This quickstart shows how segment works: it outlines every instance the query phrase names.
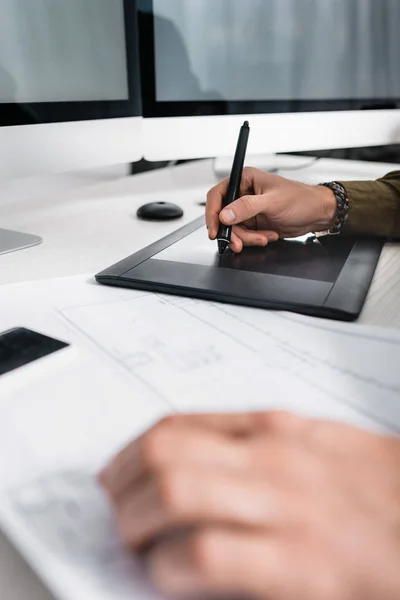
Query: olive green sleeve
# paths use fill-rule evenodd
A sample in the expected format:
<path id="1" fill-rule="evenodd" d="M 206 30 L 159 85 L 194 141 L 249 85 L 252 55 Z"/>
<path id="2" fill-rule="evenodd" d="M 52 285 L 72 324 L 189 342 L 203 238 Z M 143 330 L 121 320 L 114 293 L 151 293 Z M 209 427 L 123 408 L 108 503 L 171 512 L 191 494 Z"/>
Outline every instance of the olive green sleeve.
<path id="1" fill-rule="evenodd" d="M 375 181 L 340 182 L 345 188 L 349 197 L 349 215 L 342 233 L 372 235 L 396 238 L 400 238 L 400 171 L 394 171 Z"/>

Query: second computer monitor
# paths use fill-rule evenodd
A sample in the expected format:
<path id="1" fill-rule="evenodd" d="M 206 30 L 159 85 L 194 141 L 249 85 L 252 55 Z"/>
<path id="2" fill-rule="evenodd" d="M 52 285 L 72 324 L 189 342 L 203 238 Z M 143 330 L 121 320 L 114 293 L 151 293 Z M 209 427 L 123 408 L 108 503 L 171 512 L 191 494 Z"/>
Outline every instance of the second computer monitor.
<path id="1" fill-rule="evenodd" d="M 234 149 L 238 130 L 245 116 L 253 125 L 248 154 L 254 154 L 377 145 L 400 141 L 400 38 L 397 25 L 400 21 L 400 2 L 384 0 L 241 0 L 139 0 L 139 18 L 145 157 L 150 160 L 175 159 L 230 155 Z"/>

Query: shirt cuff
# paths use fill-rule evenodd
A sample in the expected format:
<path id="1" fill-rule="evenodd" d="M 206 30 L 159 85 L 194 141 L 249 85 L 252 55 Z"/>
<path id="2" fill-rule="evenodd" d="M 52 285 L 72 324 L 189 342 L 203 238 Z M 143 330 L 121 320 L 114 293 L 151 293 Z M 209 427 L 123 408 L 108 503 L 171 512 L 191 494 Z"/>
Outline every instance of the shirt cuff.
<path id="1" fill-rule="evenodd" d="M 371 235 L 381 237 L 400 237 L 400 205 L 397 191 L 389 185 L 381 181 L 357 181 L 353 182 L 340 182 L 347 192 L 349 200 L 349 209 L 348 218 L 342 229 L 343 234 L 348 234 Z"/>

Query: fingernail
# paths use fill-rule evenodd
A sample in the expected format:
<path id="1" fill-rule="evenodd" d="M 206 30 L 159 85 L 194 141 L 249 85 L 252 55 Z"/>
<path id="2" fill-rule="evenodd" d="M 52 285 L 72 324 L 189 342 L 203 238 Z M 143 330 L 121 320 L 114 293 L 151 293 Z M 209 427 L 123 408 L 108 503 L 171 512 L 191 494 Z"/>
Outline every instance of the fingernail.
<path id="1" fill-rule="evenodd" d="M 222 213 L 223 219 L 228 223 L 232 223 L 235 221 L 236 217 L 236 216 L 232 209 L 225 209 Z"/>

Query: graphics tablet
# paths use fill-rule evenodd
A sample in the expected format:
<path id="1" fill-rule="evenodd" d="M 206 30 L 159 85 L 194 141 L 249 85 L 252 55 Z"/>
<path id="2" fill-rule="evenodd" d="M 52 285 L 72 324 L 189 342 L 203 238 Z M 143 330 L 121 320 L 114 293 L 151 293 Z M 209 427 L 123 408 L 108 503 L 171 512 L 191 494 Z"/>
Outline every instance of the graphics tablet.
<path id="1" fill-rule="evenodd" d="M 97 281 L 102 284 L 132 288 L 263 308 L 294 311 L 305 314 L 343 320 L 354 320 L 359 316 L 375 270 L 377 265 L 383 244 L 382 240 L 341 236 L 311 237 L 293 240 L 281 240 L 264 248 L 246 248 L 238 256 L 228 250 L 221 258 L 217 251 L 217 243 L 208 239 L 203 216 L 170 235 L 125 259 L 95 276 Z"/>

